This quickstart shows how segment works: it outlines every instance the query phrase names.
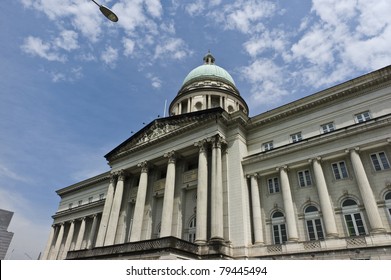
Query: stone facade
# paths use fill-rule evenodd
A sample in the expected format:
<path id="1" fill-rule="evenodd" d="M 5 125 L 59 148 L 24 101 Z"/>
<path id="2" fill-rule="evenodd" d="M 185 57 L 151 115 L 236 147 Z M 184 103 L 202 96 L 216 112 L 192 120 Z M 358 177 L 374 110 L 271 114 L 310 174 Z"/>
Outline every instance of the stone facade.
<path id="1" fill-rule="evenodd" d="M 188 78 L 170 107 L 171 116 L 154 120 L 105 156 L 111 168 L 108 172 L 59 190 L 60 203 L 42 259 L 391 259 L 391 65 L 384 68 L 253 117 L 248 117 L 248 108 L 230 78 L 209 73 L 207 69 L 197 69 L 197 77 Z M 214 64 L 214 58 L 208 53 L 204 62 Z"/>

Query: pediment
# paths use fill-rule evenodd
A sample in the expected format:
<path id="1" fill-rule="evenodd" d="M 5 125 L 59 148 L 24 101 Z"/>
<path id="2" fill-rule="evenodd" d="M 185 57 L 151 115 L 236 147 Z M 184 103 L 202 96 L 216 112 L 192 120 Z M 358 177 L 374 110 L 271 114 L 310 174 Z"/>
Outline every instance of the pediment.
<path id="1" fill-rule="evenodd" d="M 153 121 L 124 142 L 118 146 L 106 155 L 106 159 L 110 161 L 119 158 L 137 150 L 142 149 L 151 145 L 156 144 L 168 138 L 173 137 L 184 132 L 202 125 L 203 123 L 215 118 L 216 114 L 222 114 L 221 110 L 208 110 L 192 113 L 174 116 L 166 118 L 157 119 Z"/>

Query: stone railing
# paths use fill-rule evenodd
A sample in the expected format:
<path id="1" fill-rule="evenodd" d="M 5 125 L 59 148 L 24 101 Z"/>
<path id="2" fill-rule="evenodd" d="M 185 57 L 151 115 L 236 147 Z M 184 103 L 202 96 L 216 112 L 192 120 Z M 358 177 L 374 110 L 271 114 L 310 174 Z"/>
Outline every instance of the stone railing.
<path id="1" fill-rule="evenodd" d="M 67 259 L 107 259 L 111 258 L 113 259 L 119 256 L 133 255 L 138 254 L 146 254 L 156 252 L 169 250 L 174 251 L 179 251 L 188 254 L 194 255 L 198 255 L 198 245 L 173 237 L 166 237 L 162 238 L 135 242 L 121 244 L 103 247 L 99 247 L 87 250 L 69 251 L 67 255 Z"/>

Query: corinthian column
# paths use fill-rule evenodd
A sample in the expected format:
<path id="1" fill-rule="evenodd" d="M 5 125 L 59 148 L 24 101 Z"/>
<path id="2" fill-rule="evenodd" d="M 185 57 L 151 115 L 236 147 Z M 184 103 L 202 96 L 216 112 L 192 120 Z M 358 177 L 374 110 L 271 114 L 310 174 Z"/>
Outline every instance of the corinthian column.
<path id="1" fill-rule="evenodd" d="M 75 247 L 75 250 L 81 250 L 82 248 L 83 241 L 85 232 L 86 222 L 86 218 L 84 217 L 82 218 L 81 219 L 81 223 L 77 239 Z"/>
<path id="2" fill-rule="evenodd" d="M 288 231 L 288 241 L 296 241 L 300 238 L 298 238 L 298 234 L 295 215 L 292 197 L 291 193 L 289 180 L 287 172 L 287 167 L 283 167 L 279 168 L 280 173 L 281 183 L 282 194 L 285 212 Z"/>
<path id="3" fill-rule="evenodd" d="M 96 235 L 96 231 L 98 216 L 99 215 L 95 214 L 93 216 L 93 221 L 92 225 L 88 238 L 87 245 L 87 249 L 91 249 L 93 247 L 93 243 L 95 235 Z"/>
<path id="4" fill-rule="evenodd" d="M 113 201 L 115 184 L 115 179 L 114 174 L 111 174 L 110 181 L 108 189 L 106 196 L 105 202 L 100 224 L 97 238 L 96 243 L 96 247 L 100 247 L 103 246 L 106 235 L 107 228 Z"/>
<path id="5" fill-rule="evenodd" d="M 57 259 L 57 257 L 58 257 L 61 245 L 64 233 L 64 223 L 61 223 L 60 226 L 59 234 L 58 234 L 54 249 L 53 254 L 51 258 L 52 259 Z"/>
<path id="6" fill-rule="evenodd" d="M 255 174 L 250 176 L 251 191 L 252 211 L 253 216 L 254 236 L 254 243 L 257 244 L 262 244 L 264 243 L 263 236 L 262 221 L 261 214 L 261 209 L 259 192 L 258 179 L 258 174 Z"/>
<path id="7" fill-rule="evenodd" d="M 223 199 L 222 176 L 222 163 L 221 150 L 222 140 L 221 136 L 217 135 L 213 140 L 212 155 L 212 187 L 211 191 L 212 203 L 211 231 L 211 239 L 224 239 L 223 232 Z"/>
<path id="8" fill-rule="evenodd" d="M 52 225 L 51 228 L 48 241 L 44 252 L 41 257 L 41 260 L 45 260 L 49 259 L 51 248 L 52 248 L 53 240 L 55 232 L 55 225 Z"/>
<path id="9" fill-rule="evenodd" d="M 168 163 L 166 177 L 164 194 L 163 203 L 162 217 L 161 222 L 161 228 L 160 237 L 172 236 L 171 235 L 172 224 L 173 210 L 174 198 L 175 184 L 175 180 L 176 156 L 174 151 L 169 152 L 163 155 L 168 158 Z"/>
<path id="10" fill-rule="evenodd" d="M 70 222 L 70 226 L 66 240 L 62 254 L 62 256 L 58 259 L 65 259 L 68 251 L 69 251 L 73 237 L 74 231 L 74 220 L 73 220 L 71 221 Z"/>
<path id="11" fill-rule="evenodd" d="M 138 164 L 138 166 L 141 167 L 141 173 L 139 183 L 136 200 L 132 226 L 131 231 L 130 242 L 140 241 L 141 236 L 142 224 L 144 216 L 144 209 L 146 197 L 148 180 L 148 165 L 147 161 Z"/>
<path id="12" fill-rule="evenodd" d="M 358 152 L 358 148 L 350 150 L 350 156 L 355 175 L 360 192 L 365 208 L 369 221 L 371 228 L 371 233 L 386 232 L 380 216 L 376 202 L 363 165 Z"/>
<path id="13" fill-rule="evenodd" d="M 338 237 L 338 233 L 334 213 L 330 199 L 323 171 L 320 161 L 322 160 L 319 156 L 318 158 L 311 160 L 314 172 L 316 184 L 317 189 L 320 201 L 320 205 L 323 217 L 324 225 L 325 225 L 326 237 Z"/>
<path id="14" fill-rule="evenodd" d="M 204 140 L 194 144 L 199 147 L 198 173 L 197 195 L 196 218 L 196 238 L 195 243 L 200 244 L 205 244 L 207 241 L 207 210 L 208 188 L 208 172 L 207 157 L 206 144 Z"/>
<path id="15" fill-rule="evenodd" d="M 118 179 L 115 191 L 112 208 L 110 214 L 110 218 L 108 224 L 105 241 L 104 244 L 105 246 L 109 246 L 114 244 L 118 223 L 120 209 L 123 195 L 124 185 L 124 173 L 122 169 L 118 174 Z"/>

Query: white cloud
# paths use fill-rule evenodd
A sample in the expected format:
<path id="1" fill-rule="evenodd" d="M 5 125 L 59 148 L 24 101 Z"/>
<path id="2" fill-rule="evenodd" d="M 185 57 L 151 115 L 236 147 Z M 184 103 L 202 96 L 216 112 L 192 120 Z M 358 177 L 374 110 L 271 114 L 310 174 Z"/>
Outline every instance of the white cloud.
<path id="1" fill-rule="evenodd" d="M 158 77 L 153 75 L 154 74 L 149 73 L 145 76 L 149 79 L 150 79 L 152 87 L 158 89 L 161 87 L 162 83 L 162 82 Z"/>
<path id="2" fill-rule="evenodd" d="M 241 0 L 237 0 L 232 4 L 228 4 L 223 7 L 223 9 L 217 9 L 213 13 L 213 15 L 219 23 L 223 23 L 226 29 L 237 30 L 241 32 L 246 34 L 255 32 L 259 30 L 263 25 L 261 21 L 266 18 L 273 16 L 277 11 L 277 7 L 275 3 L 271 1 L 259 0 L 253 0 L 249 1 Z"/>
<path id="3" fill-rule="evenodd" d="M 59 34 L 61 35 L 54 40 L 54 44 L 57 48 L 61 48 L 67 51 L 78 49 L 79 47 L 77 39 L 78 39 L 78 35 L 75 31 L 69 30 L 64 30 Z"/>
<path id="4" fill-rule="evenodd" d="M 132 55 L 134 51 L 135 46 L 135 42 L 132 40 L 128 38 L 123 38 L 122 42 L 124 47 L 124 55 L 127 56 Z"/>
<path id="5" fill-rule="evenodd" d="M 191 52 L 188 48 L 184 40 L 179 38 L 169 38 L 167 39 L 156 46 L 155 51 L 154 57 L 155 59 L 168 57 L 171 59 L 179 59 L 179 60 L 185 57 L 190 54 L 191 54 Z"/>
<path id="6" fill-rule="evenodd" d="M 102 52 L 101 56 L 101 60 L 107 65 L 112 68 L 114 68 L 118 59 L 118 50 L 110 46 L 109 46 Z"/>
<path id="7" fill-rule="evenodd" d="M 118 15 L 119 19 L 117 24 L 123 28 L 130 35 L 135 33 L 137 29 L 141 29 L 145 33 L 158 34 L 158 26 L 154 20 L 148 16 L 152 16 L 155 20 L 161 18 L 161 11 L 158 7 L 157 1 L 148 1 L 145 6 L 143 1 L 127 1 L 123 0 L 117 2 L 112 8 L 114 12 Z"/>
<path id="8" fill-rule="evenodd" d="M 289 93 L 285 88 L 285 84 L 287 79 L 284 76 L 284 69 L 280 67 L 271 60 L 262 59 L 258 59 L 253 62 L 248 66 L 242 68 L 241 71 L 242 75 L 251 83 L 252 87 L 251 91 L 252 95 L 251 97 L 254 102 L 253 106 L 269 103 L 278 103 L 281 99 L 281 98 Z"/>
<path id="9" fill-rule="evenodd" d="M 162 6 L 160 2 L 160 0 L 145 0 L 146 10 L 147 8 L 148 13 L 154 17 L 159 18 L 162 16 L 163 11 Z"/>
<path id="10" fill-rule="evenodd" d="M 21 0 L 25 7 L 32 8 L 41 12 L 45 13 L 48 17 L 50 19 L 61 25 L 60 19 L 69 18 L 75 28 L 81 32 L 86 37 L 96 43 L 101 33 L 101 23 L 103 18 L 96 6 L 90 1 L 68 0 Z"/>
<path id="11" fill-rule="evenodd" d="M 42 58 L 46 59 L 50 61 L 55 61 L 64 62 L 66 61 L 66 57 L 52 50 L 52 48 L 51 43 L 46 43 L 42 41 L 42 39 L 36 37 L 30 36 L 25 39 L 24 43 L 21 47 L 24 52 L 30 54 L 34 56 L 38 56 Z"/>

